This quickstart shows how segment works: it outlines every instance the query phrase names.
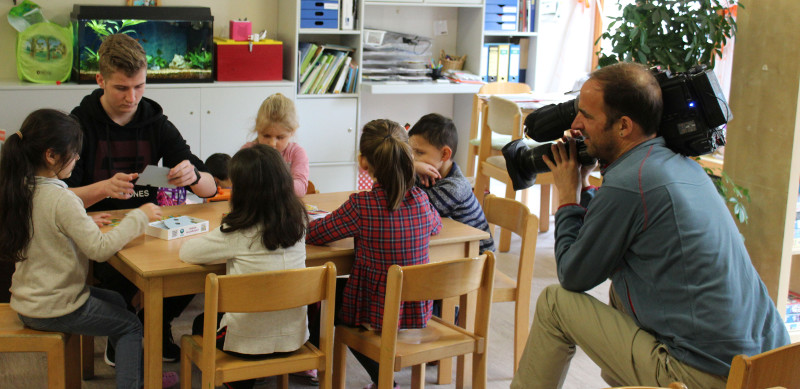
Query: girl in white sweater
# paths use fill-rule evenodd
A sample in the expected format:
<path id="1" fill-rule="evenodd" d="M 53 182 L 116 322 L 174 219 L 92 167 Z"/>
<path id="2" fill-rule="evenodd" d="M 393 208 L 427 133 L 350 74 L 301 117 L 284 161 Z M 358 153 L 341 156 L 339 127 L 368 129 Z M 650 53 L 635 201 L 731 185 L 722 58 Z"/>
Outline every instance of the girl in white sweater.
<path id="1" fill-rule="evenodd" d="M 105 261 L 130 241 L 143 233 L 148 222 L 160 219 L 160 208 L 150 203 L 131 211 L 111 232 L 103 233 L 87 213 L 80 198 L 68 189 L 62 180 L 70 176 L 81 149 L 82 134 L 79 122 L 57 110 L 43 109 L 32 112 L 25 120 L 19 132 L 8 137 L 0 154 L 0 226 L 0 260 L 16 263 L 12 280 L 10 304 L 25 325 L 34 329 L 107 337 L 117 349 L 116 388 L 141 388 L 143 379 L 142 327 L 135 314 L 128 311 L 121 295 L 113 291 L 87 286 L 86 282 L 89 260 Z M 165 384 L 174 385 L 177 378 L 172 374 Z"/>
<path id="2" fill-rule="evenodd" d="M 304 268 L 306 257 L 304 236 L 307 223 L 306 208 L 294 192 L 292 176 L 286 163 L 278 151 L 266 145 L 255 145 L 237 152 L 230 161 L 229 175 L 232 185 L 230 204 L 231 212 L 223 217 L 221 227 L 183 243 L 179 257 L 186 262 L 200 264 L 226 262 L 226 274 L 236 274 Z M 292 352 L 300 348 L 309 338 L 306 317 L 306 306 L 282 311 L 263 313 L 225 313 L 218 327 L 217 338 L 217 347 L 226 352 L 246 358 L 264 358 L 274 354 Z M 227 388 L 253 388 L 254 380 L 226 383 Z M 195 320 L 193 333 L 197 334 L 202 332 L 203 314 Z"/>

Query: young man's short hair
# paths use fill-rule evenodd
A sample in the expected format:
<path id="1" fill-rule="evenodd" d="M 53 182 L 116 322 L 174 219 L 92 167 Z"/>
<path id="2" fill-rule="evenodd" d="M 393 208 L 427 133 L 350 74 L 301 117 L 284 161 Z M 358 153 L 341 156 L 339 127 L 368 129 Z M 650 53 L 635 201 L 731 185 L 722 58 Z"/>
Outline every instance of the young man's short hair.
<path id="1" fill-rule="evenodd" d="M 125 34 L 114 34 L 106 37 L 98 49 L 99 61 L 98 65 L 101 74 L 105 77 L 110 77 L 112 73 L 119 71 L 123 73 L 128 77 L 131 77 L 143 68 L 147 67 L 146 53 L 140 44 L 136 40 Z"/>
<path id="2" fill-rule="evenodd" d="M 223 153 L 215 153 L 208 157 L 208 158 L 205 162 L 206 167 L 211 175 L 219 180 L 223 181 L 229 179 L 229 164 L 231 160 L 231 156 L 227 154 Z"/>
<path id="3" fill-rule="evenodd" d="M 433 146 L 441 149 L 447 145 L 452 151 L 452 155 L 455 155 L 458 147 L 458 135 L 456 127 L 454 123 L 451 119 L 436 113 L 432 113 L 423 116 L 415 123 L 408 133 L 409 137 L 416 135 L 420 136 Z"/>

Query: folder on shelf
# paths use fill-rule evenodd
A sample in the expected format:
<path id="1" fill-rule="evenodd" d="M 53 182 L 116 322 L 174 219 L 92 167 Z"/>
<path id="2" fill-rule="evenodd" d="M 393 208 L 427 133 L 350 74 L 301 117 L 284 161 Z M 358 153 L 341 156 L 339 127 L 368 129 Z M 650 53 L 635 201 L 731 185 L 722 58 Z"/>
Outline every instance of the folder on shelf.
<path id="1" fill-rule="evenodd" d="M 302 83 L 306 82 L 308 78 L 318 63 L 319 63 L 320 59 L 323 55 L 324 50 L 324 46 L 319 46 L 313 56 L 308 65 L 300 76 L 299 82 Z"/>
<path id="2" fill-rule="evenodd" d="M 329 91 L 333 82 L 340 71 L 341 70 L 341 66 L 344 62 L 346 57 L 350 58 L 346 53 L 340 52 L 335 56 L 322 84 L 321 88 L 316 92 L 319 94 L 323 94 Z"/>
<path id="3" fill-rule="evenodd" d="M 497 72 L 498 70 L 497 81 L 500 82 L 508 82 L 509 67 L 509 56 L 510 44 L 500 44 L 499 47 L 498 59 Z"/>
<path id="4" fill-rule="evenodd" d="M 341 18 L 340 22 L 340 26 L 341 30 L 353 30 L 355 25 L 355 12 L 354 8 L 357 0 L 341 0 L 340 13 Z"/>
<path id="5" fill-rule="evenodd" d="M 520 54 L 520 45 L 516 44 L 511 44 L 509 50 L 509 61 L 508 82 L 519 82 Z"/>
<path id="6" fill-rule="evenodd" d="M 324 80 L 328 70 L 331 65 L 334 56 L 331 54 L 326 54 L 325 58 L 321 64 L 321 69 L 316 79 L 308 92 L 310 94 L 316 94 Z"/>
<path id="7" fill-rule="evenodd" d="M 487 73 L 489 82 L 494 82 L 498 81 L 498 64 L 499 50 L 499 46 L 495 44 L 491 44 L 488 50 L 488 54 Z"/>
<path id="8" fill-rule="evenodd" d="M 299 56 L 298 60 L 300 64 L 298 75 L 302 75 L 310 63 L 312 58 L 314 57 L 319 46 L 313 43 L 307 42 L 300 42 L 298 45 Z"/>
<path id="9" fill-rule="evenodd" d="M 519 76 L 518 78 L 520 83 L 526 83 L 527 81 L 526 77 L 528 62 L 528 53 L 530 42 L 530 38 L 520 38 L 519 41 L 520 52 L 519 67 Z"/>
<path id="10" fill-rule="evenodd" d="M 336 82 L 334 86 L 333 93 L 336 94 L 341 93 L 343 89 L 345 81 L 349 73 L 349 69 L 350 69 L 349 65 L 353 57 L 347 56 L 342 67 L 340 71 Z"/>
<path id="11" fill-rule="evenodd" d="M 481 80 L 485 82 L 489 82 L 488 75 L 488 66 L 489 48 L 490 44 L 487 43 L 483 44 L 481 52 L 480 71 L 479 75 L 481 76 Z"/>

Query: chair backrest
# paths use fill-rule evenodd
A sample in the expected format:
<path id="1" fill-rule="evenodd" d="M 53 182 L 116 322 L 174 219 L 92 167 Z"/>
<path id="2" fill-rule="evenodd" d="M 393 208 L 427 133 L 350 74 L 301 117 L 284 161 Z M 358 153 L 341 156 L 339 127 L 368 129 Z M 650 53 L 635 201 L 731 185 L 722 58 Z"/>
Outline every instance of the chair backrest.
<path id="1" fill-rule="evenodd" d="M 308 180 L 307 183 L 307 190 L 306 194 L 315 194 L 320 192 L 315 188 L 315 187 L 314 183 L 312 181 Z"/>
<path id="2" fill-rule="evenodd" d="M 477 94 L 507 94 L 528 93 L 532 91 L 529 85 L 523 83 L 505 82 L 493 82 L 482 85 Z"/>
<path id="3" fill-rule="evenodd" d="M 489 194 L 484 198 L 483 210 L 488 223 L 508 230 L 520 236 L 521 240 L 520 256 L 517 280 L 517 285 L 520 294 L 530 294 L 531 283 L 538 232 L 538 217 L 532 214 L 527 206 L 516 200 L 499 197 Z"/>
<path id="4" fill-rule="evenodd" d="M 324 266 L 268 272 L 262 272 L 238 275 L 217 275 L 213 273 L 207 275 L 205 289 L 203 352 L 211 357 L 216 349 L 216 337 L 207 335 L 216 333 L 216 320 L 218 312 L 234 312 L 247 313 L 276 311 L 300 307 L 321 301 L 320 349 L 326 348 L 328 342 L 332 342 L 335 292 L 336 269 L 334 263 L 328 262 Z M 204 358 L 204 362 L 213 365 L 214 357 Z"/>
<path id="5" fill-rule="evenodd" d="M 727 383 L 726 389 L 757 389 L 778 387 L 793 388 L 800 388 L 800 342 L 798 342 L 750 357 L 743 355 L 736 355 L 733 360 Z"/>
<path id="6" fill-rule="evenodd" d="M 477 290 L 477 301 L 475 313 L 474 335 L 484 338 L 488 335 L 489 315 L 492 299 L 492 288 L 494 279 L 495 259 L 491 251 L 476 258 L 467 258 L 419 265 L 403 266 L 393 265 L 388 272 L 381 340 L 381 352 L 394 356 L 398 332 L 399 310 L 403 301 L 439 300 L 448 297 L 462 296 Z"/>
<path id="7" fill-rule="evenodd" d="M 512 139 L 518 139 L 522 138 L 522 113 L 520 107 L 513 101 L 497 96 L 490 96 L 488 103 L 488 110 L 486 123 L 492 132 L 513 136 Z"/>

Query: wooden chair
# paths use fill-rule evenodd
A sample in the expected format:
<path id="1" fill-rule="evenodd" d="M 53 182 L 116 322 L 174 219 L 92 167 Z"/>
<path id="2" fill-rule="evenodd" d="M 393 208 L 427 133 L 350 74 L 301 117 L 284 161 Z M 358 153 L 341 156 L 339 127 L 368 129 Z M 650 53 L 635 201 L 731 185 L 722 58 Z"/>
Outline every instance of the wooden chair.
<path id="1" fill-rule="evenodd" d="M 790 388 L 800 388 L 800 342 L 798 342 L 750 357 L 743 355 L 736 355 L 733 360 L 727 383 L 726 389 L 758 389 L 779 387 Z"/>
<path id="2" fill-rule="evenodd" d="M 515 140 L 524 138 L 522 113 L 519 107 L 515 102 L 496 96 L 490 96 L 487 113 L 485 120 L 485 125 L 481 126 L 481 139 L 490 139 L 492 133 L 499 133 L 509 135 Z M 505 160 L 502 156 L 491 155 L 491 144 L 481 143 L 478 161 L 478 171 L 475 184 L 474 193 L 478 201 L 482 203 L 491 178 L 497 179 L 506 185 L 505 198 L 515 199 L 516 195 L 507 171 Z M 547 231 L 549 227 L 550 203 L 550 186 L 553 182 L 551 172 L 537 175 L 536 184 L 541 186 L 541 198 L 539 220 L 539 231 Z M 511 233 L 506 229 L 502 229 L 498 244 L 498 250 L 504 252 L 509 250 Z M 523 204 L 527 197 L 527 191 L 522 191 Z"/>
<path id="3" fill-rule="evenodd" d="M 320 193 L 319 190 L 316 189 L 315 186 L 312 181 L 308 180 L 308 183 L 307 190 L 306 194 L 315 194 Z"/>
<path id="4" fill-rule="evenodd" d="M 478 94 L 473 96 L 473 103 L 471 123 L 469 138 L 468 156 L 466 170 L 464 171 L 466 176 L 471 177 L 475 175 L 476 158 L 479 153 L 479 146 L 482 139 L 478 137 L 481 123 L 481 116 L 484 112 L 483 108 L 484 102 L 480 99 L 478 95 L 531 93 L 531 89 L 529 85 L 523 83 L 501 82 L 494 82 L 485 84 L 479 89 Z M 496 135 L 492 139 L 492 155 L 501 155 L 500 149 L 511 140 L 508 136 Z"/>
<path id="5" fill-rule="evenodd" d="M 538 218 L 529 211 L 528 207 L 518 201 L 494 196 L 490 194 L 485 199 L 483 208 L 487 221 L 492 225 L 496 225 L 515 233 L 521 238 L 520 255 L 516 280 L 496 269 L 494 283 L 493 302 L 514 302 L 515 306 L 514 321 L 514 346 L 513 353 L 514 357 L 513 372 L 517 371 L 522 354 L 527 341 L 530 326 L 529 321 L 531 298 L 531 286 L 538 233 Z"/>
<path id="6" fill-rule="evenodd" d="M 487 340 L 494 274 L 494 255 L 490 251 L 479 257 L 402 267 L 395 265 L 390 268 L 388 274 L 382 331 L 375 331 L 341 325 L 337 326 L 334 347 L 334 388 L 345 389 L 346 349 L 347 345 L 379 363 L 380 367 L 378 389 L 389 389 L 393 387 L 394 372 L 412 365 L 412 389 L 424 388 L 425 363 L 466 354 L 473 353 L 472 378 L 472 388 L 485 389 L 487 382 Z M 427 328 L 404 330 L 398 334 L 399 310 L 403 301 L 435 300 L 450 297 L 461 296 L 462 305 L 466 305 L 466 294 L 477 290 L 477 302 L 474 312 L 474 331 L 468 331 L 435 317 L 428 321 Z"/>
<path id="7" fill-rule="evenodd" d="M 20 320 L 16 312 L 11 309 L 9 304 L 0 304 L 0 352 L 44 352 L 47 356 L 47 374 L 48 388 L 62 388 L 81 389 L 81 370 L 79 366 L 81 360 L 80 345 L 80 336 L 76 334 L 40 331 L 26 328 Z"/>
<path id="8" fill-rule="evenodd" d="M 616 387 L 607 389 L 687 389 L 686 385 L 680 382 L 672 382 L 667 388 L 659 387 L 654 387 L 634 386 Z"/>
<path id="9" fill-rule="evenodd" d="M 331 388 L 331 373 L 336 267 L 329 262 L 325 266 L 281 271 L 219 276 L 213 273 L 206 276 L 203 335 L 184 335 L 181 340 L 181 389 L 191 389 L 191 366 L 194 361 L 202 373 L 202 388 L 212 388 L 225 382 L 279 375 L 278 388 L 288 388 L 288 373 L 317 369 L 320 388 Z M 319 301 L 323 302 L 320 317 L 320 349 L 307 342 L 298 350 L 284 357 L 276 357 L 259 360 L 245 360 L 216 349 L 216 320 L 218 312 L 269 312 L 305 306 Z"/>

